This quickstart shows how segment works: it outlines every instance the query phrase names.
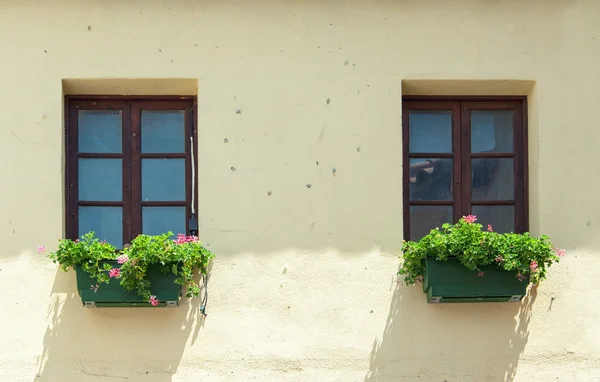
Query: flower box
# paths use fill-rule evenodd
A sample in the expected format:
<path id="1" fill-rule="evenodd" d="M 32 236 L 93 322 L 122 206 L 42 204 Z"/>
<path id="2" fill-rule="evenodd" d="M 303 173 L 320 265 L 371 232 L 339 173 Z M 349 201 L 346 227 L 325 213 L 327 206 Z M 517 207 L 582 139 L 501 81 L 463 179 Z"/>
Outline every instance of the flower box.
<path id="1" fill-rule="evenodd" d="M 202 288 L 194 278 L 196 270 L 202 278 L 204 291 L 200 311 L 206 316 L 208 269 L 210 261 L 214 258 L 214 254 L 204 247 L 197 236 L 178 234 L 176 239 L 172 239 L 173 233 L 169 232 L 159 235 L 139 235 L 120 251 L 111 244 L 96 238 L 94 232 L 88 232 L 79 239 L 60 239 L 58 249 L 48 253 L 43 245 L 38 248 L 38 253 L 45 253 L 55 263 L 59 263 L 62 270 L 67 271 L 72 268 L 76 271 L 78 292 L 85 307 L 136 307 L 163 306 L 173 307 L 178 306 L 185 285 L 187 298 L 199 297 Z"/>
<path id="2" fill-rule="evenodd" d="M 108 284 L 103 283 L 98 284 L 97 280 L 90 276 L 80 265 L 76 265 L 77 287 L 80 296 L 85 307 L 154 307 L 147 300 L 145 301 L 134 291 L 126 291 L 120 284 L 120 279 L 116 278 L 110 278 Z M 153 264 L 148 266 L 148 268 L 145 278 L 151 283 L 151 292 L 160 302 L 155 306 L 164 307 L 175 307 L 179 306 L 179 302 L 182 295 L 182 286 L 175 283 L 176 275 L 171 272 L 171 266 L 162 266 L 158 264 Z M 122 266 L 117 261 L 108 260 L 99 262 L 101 267 L 105 264 L 110 264 L 112 268 L 119 268 Z"/>
<path id="3" fill-rule="evenodd" d="M 404 282 L 409 285 L 422 280 L 428 303 L 473 302 L 519 302 L 525 295 L 529 283 L 537 284 L 546 278 L 547 269 L 565 255 L 565 251 L 554 246 L 546 235 L 535 237 L 527 233 L 498 233 L 493 231 L 493 227 L 489 223 L 485 231 L 474 215 L 463 216 L 456 224 L 446 223 L 416 241 L 403 241 L 402 250 L 402 261 L 397 274 L 404 276 Z"/>
<path id="4" fill-rule="evenodd" d="M 505 271 L 492 266 L 481 267 L 479 271 L 471 271 L 466 268 L 455 258 L 450 258 L 446 261 L 438 261 L 428 256 L 425 260 L 425 269 L 423 280 L 423 290 L 427 295 L 428 303 L 488 302 L 518 302 L 525 296 L 527 287 L 529 283 L 529 277 L 525 277 L 520 280 L 516 277 L 517 273 Z"/>

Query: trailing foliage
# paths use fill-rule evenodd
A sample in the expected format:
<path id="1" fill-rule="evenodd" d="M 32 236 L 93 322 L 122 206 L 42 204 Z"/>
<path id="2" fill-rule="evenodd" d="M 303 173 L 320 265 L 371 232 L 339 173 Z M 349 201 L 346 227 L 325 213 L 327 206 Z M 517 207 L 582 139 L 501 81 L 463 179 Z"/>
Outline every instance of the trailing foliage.
<path id="1" fill-rule="evenodd" d="M 200 292 L 200 288 L 193 278 L 194 269 L 198 268 L 201 275 L 206 276 L 208 264 L 215 255 L 204 247 L 197 237 L 193 236 L 179 235 L 176 240 L 171 240 L 172 232 L 168 232 L 158 236 L 140 235 L 133 240 L 129 246 L 120 251 L 110 244 L 95 238 L 94 232 L 90 232 L 75 240 L 65 239 L 59 240 L 59 245 L 56 251 L 47 253 L 48 257 L 61 266 L 62 270 L 67 271 L 69 267 L 80 265 L 85 272 L 98 281 L 96 286 L 92 285 L 92 289 L 97 290 L 102 283 L 108 284 L 111 278 L 118 278 L 123 288 L 128 291 L 134 291 L 144 300 L 154 305 L 158 304 L 156 297 L 151 295 L 151 287 L 150 282 L 146 277 L 149 265 L 157 264 L 161 266 L 161 270 L 165 273 L 171 272 L 177 276 L 176 283 L 187 287 L 186 297 L 197 297 Z M 107 260 L 116 260 L 120 267 L 116 267 L 109 263 L 100 263 Z M 40 247 L 38 252 L 45 252 L 45 247 Z"/>
<path id="2" fill-rule="evenodd" d="M 59 263 L 63 271 L 68 271 L 69 268 L 79 265 L 93 278 L 94 278 L 100 283 L 109 283 L 109 278 L 108 271 L 101 266 L 100 262 L 106 260 L 116 260 L 118 255 L 114 246 L 104 241 L 101 241 L 94 237 L 94 232 L 89 232 L 81 237 L 81 239 L 73 240 L 65 239 L 59 240 L 59 244 L 58 249 L 54 252 L 47 252 L 47 256 L 55 263 Z M 37 252 L 45 252 L 44 247 L 40 247 Z"/>
<path id="3" fill-rule="evenodd" d="M 402 246 L 403 258 L 398 274 L 404 276 L 404 280 L 408 285 L 422 280 L 425 269 L 425 258 L 433 258 L 439 261 L 445 261 L 450 257 L 456 257 L 463 266 L 472 271 L 477 271 L 480 276 L 484 276 L 483 267 L 492 266 L 512 273 L 521 280 L 525 279 L 529 274 L 531 282 L 536 283 L 546 278 L 547 268 L 559 261 L 559 257 L 564 255 L 566 251 L 554 247 L 547 236 L 535 237 L 527 233 L 520 234 L 512 233 L 501 234 L 494 232 L 490 224 L 485 232 L 480 223 L 474 223 L 477 219 L 473 214 L 460 219 L 456 224 L 444 224 L 441 229 L 436 228 L 418 241 L 405 241 Z"/>

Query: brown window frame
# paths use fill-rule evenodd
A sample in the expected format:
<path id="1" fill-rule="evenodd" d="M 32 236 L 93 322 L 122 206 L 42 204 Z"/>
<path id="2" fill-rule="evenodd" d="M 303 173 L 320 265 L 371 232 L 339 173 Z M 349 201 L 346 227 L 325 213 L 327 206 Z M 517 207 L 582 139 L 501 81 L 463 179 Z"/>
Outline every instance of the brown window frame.
<path id="1" fill-rule="evenodd" d="M 460 217 L 471 214 L 471 205 L 515 205 L 515 233 L 527 232 L 529 228 L 528 177 L 527 99 L 523 96 L 481 97 L 449 96 L 445 97 L 429 96 L 404 96 L 402 100 L 403 177 L 403 235 L 405 240 L 410 240 L 410 205 L 453 206 L 453 222 L 459 221 Z M 452 153 L 448 154 L 434 153 L 409 153 L 409 110 L 452 110 Z M 470 114 L 471 110 L 513 110 L 514 143 L 512 153 L 495 152 L 487 153 L 470 153 L 471 125 Z M 471 200 L 471 158 L 514 158 L 514 197 L 513 201 L 487 200 Z M 413 158 L 432 158 L 453 158 L 452 200 L 410 200 L 410 175 L 409 160 Z"/>
<path id="2" fill-rule="evenodd" d="M 197 155 L 194 155 L 194 163 L 192 164 L 192 154 L 190 144 L 190 137 L 193 141 L 193 146 L 197 153 L 196 97 L 188 96 L 105 96 L 71 95 L 65 97 L 65 191 L 66 237 L 73 240 L 79 238 L 78 206 L 123 206 L 123 241 L 124 245 L 142 233 L 142 206 L 186 206 L 186 233 L 190 232 L 189 222 L 192 216 L 191 204 L 193 199 L 196 212 L 198 207 L 197 187 L 192 187 L 192 166 L 198 168 Z M 81 201 L 78 197 L 78 158 L 121 158 L 123 162 L 122 177 L 122 201 Z M 122 135 L 122 153 L 78 153 L 78 110 L 121 110 L 123 135 Z M 185 201 L 142 201 L 141 194 L 141 158 L 185 158 Z M 184 110 L 185 153 L 141 153 L 141 110 Z M 192 198 L 192 188 L 195 194 Z"/>

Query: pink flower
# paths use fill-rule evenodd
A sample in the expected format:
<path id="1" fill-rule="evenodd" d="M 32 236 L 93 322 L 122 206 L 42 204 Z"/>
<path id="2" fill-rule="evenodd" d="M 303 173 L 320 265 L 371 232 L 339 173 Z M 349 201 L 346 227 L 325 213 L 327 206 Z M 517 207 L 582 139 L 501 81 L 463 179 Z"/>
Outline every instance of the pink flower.
<path id="1" fill-rule="evenodd" d="M 478 220 L 477 219 L 475 215 L 468 215 L 463 217 L 464 221 L 468 223 L 473 223 Z"/>
<path id="2" fill-rule="evenodd" d="M 77 239 L 73 242 L 78 243 L 79 243 L 79 239 Z"/>
<path id="3" fill-rule="evenodd" d="M 560 257 L 563 257 L 565 255 L 566 251 L 564 249 L 560 249 L 556 247 L 554 249 L 555 254 Z"/>
<path id="4" fill-rule="evenodd" d="M 198 242 L 198 237 L 194 236 L 187 236 L 184 234 L 178 234 L 177 237 L 178 238 L 174 240 L 175 244 L 183 244 L 189 242 Z"/>
<path id="5" fill-rule="evenodd" d="M 152 295 L 151 297 L 150 295 L 149 303 L 154 306 L 157 306 L 159 304 L 159 300 L 155 297 L 157 296 Z"/>
<path id="6" fill-rule="evenodd" d="M 523 275 L 519 273 L 517 276 L 517 278 L 520 279 L 518 280 L 522 282 L 526 277 Z"/>
<path id="7" fill-rule="evenodd" d="M 45 246 L 41 245 L 43 246 L 39 246 L 37 250 L 38 253 L 45 253 L 46 251 Z"/>
<path id="8" fill-rule="evenodd" d="M 117 258 L 117 262 L 120 264 L 126 263 L 129 260 L 128 255 L 124 254 L 122 254 Z"/>
<path id="9" fill-rule="evenodd" d="M 478 276 L 480 277 L 484 276 L 484 272 L 483 271 L 479 271 Z"/>
<path id="10" fill-rule="evenodd" d="M 538 263 L 534 260 L 535 261 L 532 261 L 530 265 L 530 269 L 534 272 L 536 272 L 538 267 Z"/>
<path id="11" fill-rule="evenodd" d="M 487 229 L 488 232 L 492 232 L 493 230 L 492 225 L 490 224 L 488 224 Z"/>
<path id="12" fill-rule="evenodd" d="M 121 270 L 118 268 L 112 268 L 109 272 L 109 277 L 112 278 L 118 278 L 120 275 Z"/>
<path id="13" fill-rule="evenodd" d="M 504 260 L 502 256 L 501 255 L 497 255 L 499 256 L 496 256 L 495 261 L 498 262 L 502 262 Z"/>
<path id="14" fill-rule="evenodd" d="M 96 293 L 99 287 L 99 285 L 97 284 L 95 285 L 91 285 L 90 289 L 94 291 Z"/>

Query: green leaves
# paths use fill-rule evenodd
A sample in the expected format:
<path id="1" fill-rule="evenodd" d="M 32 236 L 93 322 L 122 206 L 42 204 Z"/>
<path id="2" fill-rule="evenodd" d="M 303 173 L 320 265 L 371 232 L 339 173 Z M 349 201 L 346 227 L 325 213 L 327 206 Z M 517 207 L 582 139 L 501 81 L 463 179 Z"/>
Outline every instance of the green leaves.
<path id="1" fill-rule="evenodd" d="M 54 263 L 58 262 L 63 270 L 67 271 L 69 267 L 81 265 L 83 269 L 100 283 L 108 283 L 110 279 L 108 273 L 113 268 L 111 264 L 99 265 L 100 260 L 116 260 L 120 255 L 119 262 L 123 261 L 120 268 L 121 272 L 119 277 L 122 287 L 128 291 L 134 291 L 146 301 L 151 297 L 151 283 L 145 278 L 149 264 L 155 264 L 165 265 L 164 272 L 171 272 L 177 276 L 176 283 L 187 287 L 187 297 L 197 297 L 200 292 L 200 288 L 193 278 L 194 269 L 198 268 L 201 275 L 206 276 L 209 262 L 214 258 L 214 254 L 205 248 L 199 240 L 195 237 L 180 235 L 176 241 L 172 240 L 172 232 L 154 236 L 144 235 L 139 235 L 132 241 L 129 247 L 117 252 L 115 247 L 107 243 L 100 241 L 94 236 L 94 232 L 89 232 L 78 240 L 60 239 L 58 250 L 47 255 Z"/>
<path id="2" fill-rule="evenodd" d="M 536 283 L 546 278 L 546 269 L 560 260 L 555 249 L 547 236 L 534 237 L 527 233 L 519 234 L 511 233 L 499 234 L 492 231 L 490 226 L 487 231 L 482 231 L 482 225 L 474 222 L 477 218 L 469 216 L 470 220 L 463 218 L 455 225 L 443 224 L 441 230 L 438 228 L 431 230 L 429 234 L 417 241 L 405 241 L 402 246 L 403 258 L 398 274 L 404 276 L 404 280 L 407 284 L 411 284 L 423 277 L 425 270 L 425 257 L 434 258 L 438 261 L 445 261 L 451 256 L 455 256 L 464 267 L 473 271 L 479 271 L 480 267 L 492 265 L 498 268 L 514 273 L 516 277 L 520 275 L 530 275 L 531 282 Z"/>
<path id="3" fill-rule="evenodd" d="M 59 240 L 59 245 L 57 250 L 52 253 L 48 253 L 48 257 L 55 263 L 59 263 L 62 270 L 66 272 L 69 268 L 80 264 L 86 272 L 87 272 L 100 283 L 108 283 L 109 276 L 105 273 L 106 269 L 99 266 L 99 260 L 116 259 L 115 247 L 108 243 L 101 241 L 94 237 L 94 232 L 89 232 L 77 240 L 71 240 L 65 239 Z"/>

